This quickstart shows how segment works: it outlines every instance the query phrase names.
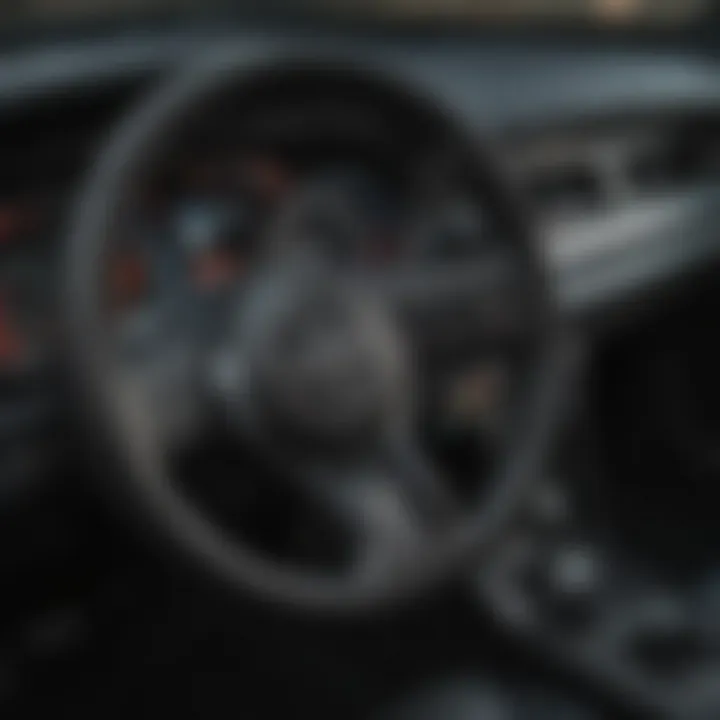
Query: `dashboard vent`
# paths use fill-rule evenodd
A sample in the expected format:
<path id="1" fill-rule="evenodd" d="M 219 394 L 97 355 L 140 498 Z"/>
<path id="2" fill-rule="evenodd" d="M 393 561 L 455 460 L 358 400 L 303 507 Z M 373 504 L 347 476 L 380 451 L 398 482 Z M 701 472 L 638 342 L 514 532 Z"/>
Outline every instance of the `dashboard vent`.
<path id="1" fill-rule="evenodd" d="M 529 172 L 525 179 L 526 188 L 536 205 L 548 214 L 571 214 L 590 211 L 602 207 L 604 200 L 604 193 L 601 178 L 591 164 L 574 163 L 539 169 Z"/>
<path id="2" fill-rule="evenodd" d="M 627 172 L 630 185 L 636 193 L 643 196 L 662 193 L 687 191 L 700 186 L 720 182 L 720 129 L 686 128 L 668 134 L 652 146 L 629 158 Z"/>
<path id="3" fill-rule="evenodd" d="M 665 195 L 681 194 L 711 184 L 720 184 L 720 125 L 715 120 L 709 121 L 646 127 L 599 129 L 572 136 L 537 139 L 515 148 L 510 154 L 522 182 L 541 214 L 551 219 L 581 216 L 616 208 L 639 200 Z"/>

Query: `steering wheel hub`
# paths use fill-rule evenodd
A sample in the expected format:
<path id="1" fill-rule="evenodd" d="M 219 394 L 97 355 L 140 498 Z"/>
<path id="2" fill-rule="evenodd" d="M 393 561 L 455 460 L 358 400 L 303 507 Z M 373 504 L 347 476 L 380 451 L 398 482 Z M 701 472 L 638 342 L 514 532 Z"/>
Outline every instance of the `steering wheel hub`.
<path id="1" fill-rule="evenodd" d="M 358 289 L 336 281 L 326 273 L 278 270 L 263 279 L 242 305 L 236 353 L 247 360 L 251 392 L 244 396 L 254 407 L 254 417 L 259 417 L 268 427 L 304 442 L 313 441 L 325 445 L 363 441 L 400 413 L 409 400 L 409 369 L 400 332 L 385 309 Z"/>

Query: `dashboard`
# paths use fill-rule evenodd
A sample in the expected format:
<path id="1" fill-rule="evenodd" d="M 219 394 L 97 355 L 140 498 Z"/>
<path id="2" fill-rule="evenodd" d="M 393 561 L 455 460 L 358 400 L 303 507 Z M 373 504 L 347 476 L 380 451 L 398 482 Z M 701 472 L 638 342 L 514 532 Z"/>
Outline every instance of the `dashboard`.
<path id="1" fill-rule="evenodd" d="M 636 300 L 678 285 L 677 281 L 714 262 L 720 247 L 716 218 L 720 188 L 720 85 L 714 60 L 698 52 L 579 48 L 536 41 L 536 48 L 512 40 L 477 43 L 465 38 L 381 37 L 351 33 L 340 42 L 337 35 L 279 31 L 180 30 L 149 36 L 128 34 L 22 47 L 0 58 L 0 254 L 0 372 L 8 398 L 1 397 L 2 427 L 13 437 L 33 428 L 36 408 L 47 404 L 16 388 L 35 385 L 60 358 L 61 328 L 57 312 L 64 228 L 75 189 L 112 126 L 161 80 L 212 48 L 247 47 L 248 62 L 271 50 L 286 58 L 323 57 L 377 69 L 389 68 L 399 81 L 430 94 L 469 131 L 493 139 L 509 170 L 531 199 L 543 229 L 540 251 L 550 266 L 559 303 L 582 327 L 596 327 L 651 305 Z M 467 261 L 494 233 L 465 198 L 449 195 L 422 218 L 408 212 L 423 192 L 444 182 L 437 158 L 429 152 L 419 124 L 361 93 L 313 98 L 310 86 L 305 97 L 293 97 L 281 88 L 260 91 L 252 113 L 227 106 L 209 114 L 213 121 L 195 128 L 166 160 L 167 177 L 152 178 L 143 192 L 143 226 L 134 229 L 135 238 L 115 261 L 109 284 L 121 305 L 133 305 L 152 296 L 152 282 L 162 281 L 212 299 L 257 261 L 257 239 L 277 230 L 266 225 L 280 203 L 291 207 L 301 193 L 305 209 L 330 188 L 341 196 L 344 217 L 329 219 L 335 252 L 361 257 L 367 269 L 380 273 L 384 265 L 443 260 Z M 173 237 L 164 247 L 183 247 L 182 257 L 148 252 L 147 235 Z M 419 237 L 411 231 L 418 225 L 428 229 Z M 416 187 L 420 175 L 428 188 Z"/>

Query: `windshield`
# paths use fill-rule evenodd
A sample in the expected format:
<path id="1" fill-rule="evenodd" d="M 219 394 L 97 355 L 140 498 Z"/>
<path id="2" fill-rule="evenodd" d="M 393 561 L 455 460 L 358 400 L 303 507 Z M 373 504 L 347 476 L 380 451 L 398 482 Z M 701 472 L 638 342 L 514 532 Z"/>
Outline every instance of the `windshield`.
<path id="1" fill-rule="evenodd" d="M 263 11 L 268 14 L 281 15 L 285 12 L 311 11 L 348 19 L 431 20 L 478 24 L 495 23 L 526 25 L 540 23 L 647 26 L 664 25 L 682 25 L 699 20 L 716 3 L 711 0 L 299 0 L 268 0 L 264 2 L 236 0 L 16 0 L 12 2 L 0 2 L 0 22 L 19 21 L 25 23 L 90 19 L 109 19 L 161 12 L 182 15 L 199 12 L 206 14 L 216 11 L 245 10 Z"/>

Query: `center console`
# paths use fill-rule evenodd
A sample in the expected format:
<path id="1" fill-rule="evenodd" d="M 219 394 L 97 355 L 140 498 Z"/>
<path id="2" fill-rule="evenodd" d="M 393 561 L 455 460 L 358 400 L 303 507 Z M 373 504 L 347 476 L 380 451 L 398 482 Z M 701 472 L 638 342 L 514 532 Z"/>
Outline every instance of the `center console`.
<path id="1" fill-rule="evenodd" d="M 720 472 L 718 393 L 717 292 L 701 286 L 625 334 L 598 341 L 587 369 L 588 391 L 578 400 L 552 472 L 499 554 L 496 562 L 476 580 L 479 594 L 503 628 L 532 645 L 542 658 L 550 658 L 631 710 L 648 710 L 652 716 L 687 719 L 717 717 L 720 712 L 720 643 L 718 615 L 720 600 L 720 530 L 715 519 L 716 485 Z"/>

